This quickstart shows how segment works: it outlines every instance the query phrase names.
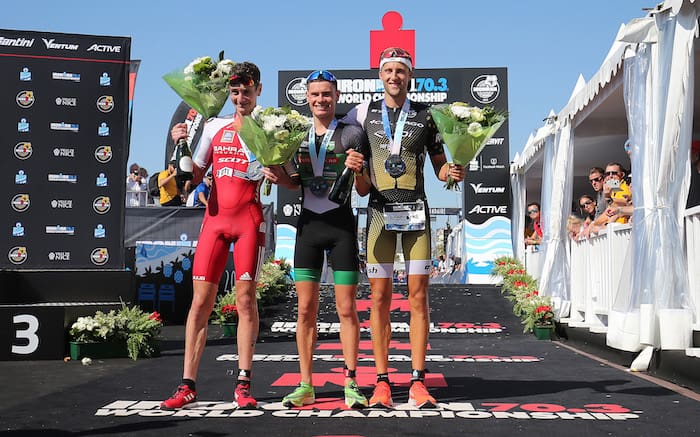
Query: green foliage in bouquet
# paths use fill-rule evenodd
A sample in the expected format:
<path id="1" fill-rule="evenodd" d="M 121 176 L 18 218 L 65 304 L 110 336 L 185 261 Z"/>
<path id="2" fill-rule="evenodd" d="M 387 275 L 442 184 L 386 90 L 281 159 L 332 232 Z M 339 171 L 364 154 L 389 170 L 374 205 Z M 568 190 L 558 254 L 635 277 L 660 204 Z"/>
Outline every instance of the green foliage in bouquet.
<path id="1" fill-rule="evenodd" d="M 476 157 L 486 145 L 487 141 L 495 134 L 507 118 L 507 113 L 497 110 L 489 105 L 482 108 L 474 107 L 462 102 L 457 102 L 449 104 L 439 104 L 433 106 L 429 109 L 443 140 L 449 151 L 453 162 L 460 165 L 466 165 Z M 450 178 L 445 186 L 449 189 L 459 189 L 457 185 Z"/>
<path id="2" fill-rule="evenodd" d="M 225 52 L 221 51 L 217 63 L 209 56 L 196 58 L 185 67 L 178 69 L 166 74 L 162 77 L 174 91 L 190 106 L 206 118 L 218 115 L 229 97 L 228 81 L 235 62 L 223 58 Z"/>
<path id="3" fill-rule="evenodd" d="M 250 115 L 244 117 L 239 133 L 246 145 L 253 153 L 263 166 L 281 165 L 290 161 L 304 139 L 311 124 L 311 120 L 288 106 L 280 107 L 270 107 L 264 108 L 257 106 Z"/>

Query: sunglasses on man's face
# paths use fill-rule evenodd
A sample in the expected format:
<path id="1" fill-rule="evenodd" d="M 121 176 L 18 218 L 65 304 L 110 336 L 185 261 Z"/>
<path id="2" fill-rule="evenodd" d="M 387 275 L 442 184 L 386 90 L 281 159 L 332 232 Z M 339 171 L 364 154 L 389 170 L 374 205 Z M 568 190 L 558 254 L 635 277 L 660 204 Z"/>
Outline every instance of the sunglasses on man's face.
<path id="1" fill-rule="evenodd" d="M 539 212 L 539 210 L 535 208 L 536 209 L 531 209 L 527 211 L 529 215 L 530 214 L 537 213 Z"/>
<path id="2" fill-rule="evenodd" d="M 617 171 L 606 171 L 605 174 L 605 176 L 612 176 L 619 175 L 619 172 Z"/>
<path id="3" fill-rule="evenodd" d="M 601 182 L 603 180 L 603 176 L 600 176 L 596 178 L 590 178 L 589 181 L 591 183 Z"/>
<path id="4" fill-rule="evenodd" d="M 306 81 L 309 82 L 320 80 L 337 83 L 337 79 L 333 74 L 328 71 L 324 70 L 317 70 L 308 75 Z"/>

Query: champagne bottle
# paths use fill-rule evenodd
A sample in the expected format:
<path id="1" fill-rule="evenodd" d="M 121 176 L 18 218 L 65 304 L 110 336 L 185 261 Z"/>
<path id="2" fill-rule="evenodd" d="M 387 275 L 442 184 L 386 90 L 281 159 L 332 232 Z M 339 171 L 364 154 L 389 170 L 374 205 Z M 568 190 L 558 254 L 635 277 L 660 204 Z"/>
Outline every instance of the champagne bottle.
<path id="1" fill-rule="evenodd" d="M 182 138 L 176 143 L 176 154 L 175 158 L 177 162 L 177 170 L 176 174 L 178 179 L 182 181 L 192 180 L 193 176 L 193 164 L 192 155 L 186 139 Z"/>
<path id="2" fill-rule="evenodd" d="M 341 173 L 337 178 L 328 196 L 329 200 L 340 205 L 343 205 L 351 195 L 354 179 L 354 172 L 349 168 L 345 167 Z"/>

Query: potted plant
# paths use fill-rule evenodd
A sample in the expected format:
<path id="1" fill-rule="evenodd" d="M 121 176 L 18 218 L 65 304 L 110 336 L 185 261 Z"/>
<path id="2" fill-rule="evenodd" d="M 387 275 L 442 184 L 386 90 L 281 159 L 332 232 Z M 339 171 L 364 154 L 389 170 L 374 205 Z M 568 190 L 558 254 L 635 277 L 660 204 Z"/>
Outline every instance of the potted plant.
<path id="1" fill-rule="evenodd" d="M 545 297 L 535 296 L 528 301 L 523 307 L 524 314 L 523 323 L 525 326 L 525 331 L 533 331 L 538 339 L 550 339 L 554 328 L 554 313 L 549 298 Z"/>
<path id="2" fill-rule="evenodd" d="M 75 360 L 85 357 L 96 358 L 131 357 L 134 361 L 139 357 L 150 357 L 159 354 L 159 346 L 157 337 L 163 324 L 158 312 L 146 313 L 139 306 L 128 307 L 123 302 L 120 311 L 111 310 L 108 312 L 98 311 L 92 316 L 79 317 L 71 326 L 69 333 L 70 337 L 70 350 L 71 358 Z"/>
<path id="3" fill-rule="evenodd" d="M 226 337 L 233 337 L 236 335 L 238 318 L 238 313 L 236 305 L 236 297 L 235 288 L 222 295 L 219 295 L 212 314 L 212 323 L 221 325 L 223 329 L 223 335 Z"/>

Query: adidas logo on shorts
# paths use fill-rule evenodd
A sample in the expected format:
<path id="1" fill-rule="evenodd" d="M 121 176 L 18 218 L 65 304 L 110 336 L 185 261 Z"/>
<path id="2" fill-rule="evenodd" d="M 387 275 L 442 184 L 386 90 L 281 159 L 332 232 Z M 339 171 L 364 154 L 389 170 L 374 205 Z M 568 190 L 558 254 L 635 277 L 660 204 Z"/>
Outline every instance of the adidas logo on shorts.
<path id="1" fill-rule="evenodd" d="M 239 280 L 252 280 L 252 278 L 249 273 L 250 272 L 244 272 L 239 278 Z"/>

